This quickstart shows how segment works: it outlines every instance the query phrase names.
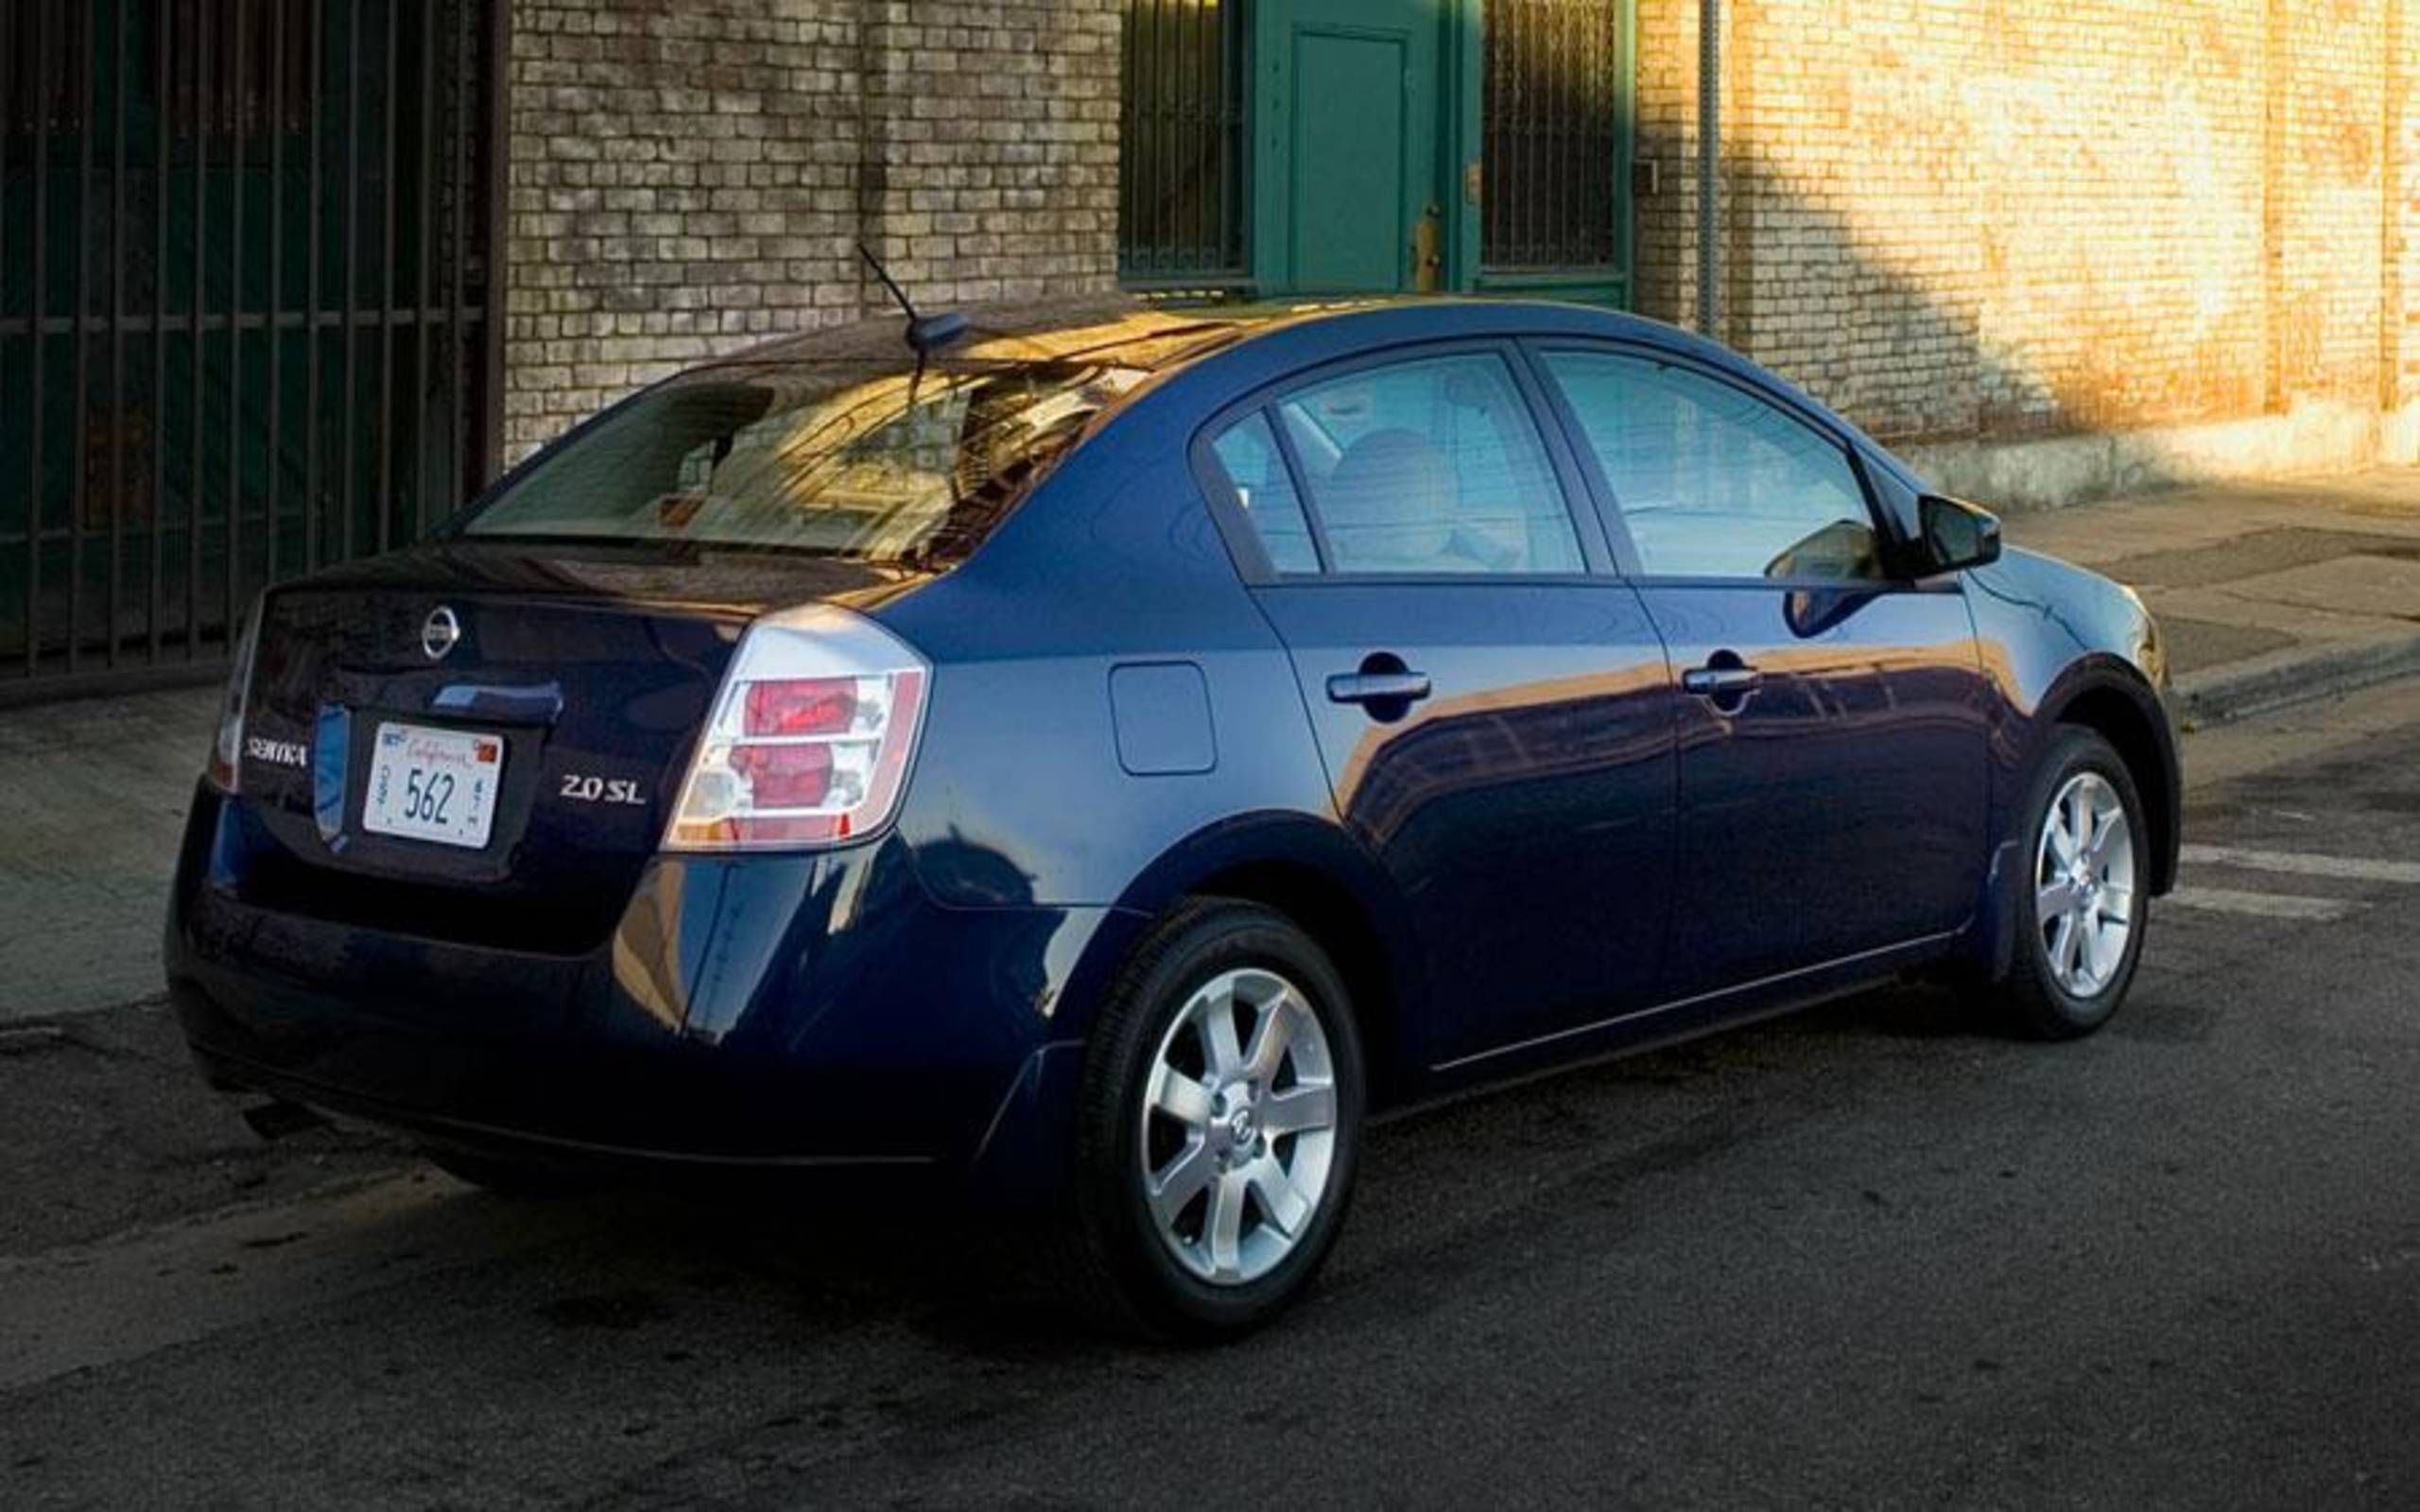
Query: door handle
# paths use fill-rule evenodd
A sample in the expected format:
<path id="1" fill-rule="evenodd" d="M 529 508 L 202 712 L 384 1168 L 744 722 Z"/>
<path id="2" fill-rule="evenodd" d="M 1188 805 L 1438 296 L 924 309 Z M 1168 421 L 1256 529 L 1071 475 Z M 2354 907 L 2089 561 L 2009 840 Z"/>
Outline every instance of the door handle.
<path id="1" fill-rule="evenodd" d="M 1327 695 L 1332 702 L 1369 705 L 1392 703 L 1406 704 L 1429 697 L 1432 682 L 1426 674 L 1406 670 L 1334 674 L 1326 680 Z"/>
<path id="2" fill-rule="evenodd" d="M 1727 703 L 1736 708 L 1761 687 L 1764 676 L 1761 672 L 1732 658 L 1719 658 L 1705 666 L 1687 670 L 1683 674 L 1682 684 L 1685 692 L 1710 699 L 1720 706 Z"/>

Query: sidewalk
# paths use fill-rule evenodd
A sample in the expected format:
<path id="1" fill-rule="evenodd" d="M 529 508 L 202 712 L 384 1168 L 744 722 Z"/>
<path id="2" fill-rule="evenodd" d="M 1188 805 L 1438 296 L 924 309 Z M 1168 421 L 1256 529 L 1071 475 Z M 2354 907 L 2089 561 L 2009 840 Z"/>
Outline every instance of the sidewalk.
<path id="1" fill-rule="evenodd" d="M 114 1005 L 164 992 L 159 952 L 165 897 L 188 803 L 210 743 L 221 692 L 215 686 L 0 710 L 0 1035 L 13 1020 L 49 1019 Z"/>
<path id="2" fill-rule="evenodd" d="M 2088 566 L 2136 588 L 2158 618 L 2166 637 L 2181 704 L 2189 722 L 2211 722 L 2301 698 L 2340 692 L 2420 670 L 2420 469 L 2384 468 L 2321 479 L 2193 488 L 2056 510 L 2013 514 L 2005 523 L 2009 541 Z"/>
<path id="3" fill-rule="evenodd" d="M 2093 567 L 2137 586 L 2163 623 L 2187 717 L 2205 722 L 2420 670 L 2420 470 L 2399 469 L 2300 482 L 2200 488 L 2008 518 L 2008 540 Z M 135 1001 L 161 991 L 158 949 L 163 906 L 184 809 L 208 744 L 218 691 L 201 688 L 0 711 L 0 832 L 9 838 L 0 861 L 0 1036 L 11 1022 L 53 1019 Z"/>

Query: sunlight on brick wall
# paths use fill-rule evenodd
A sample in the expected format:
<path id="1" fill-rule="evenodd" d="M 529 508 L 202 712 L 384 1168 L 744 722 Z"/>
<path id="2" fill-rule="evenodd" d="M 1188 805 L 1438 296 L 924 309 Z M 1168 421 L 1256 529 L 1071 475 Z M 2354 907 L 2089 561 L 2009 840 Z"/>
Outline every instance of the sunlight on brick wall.
<path id="1" fill-rule="evenodd" d="M 2397 0 L 1812 0 L 1809 4 L 1734 3 L 1725 15 L 1720 334 L 1885 435 L 1906 438 L 2017 437 L 2204 423 L 2326 404 L 2387 409 L 2409 396 L 2414 150 L 2394 112 L 2416 76 Z M 1649 313 L 1685 320 L 1693 313 L 1696 0 L 1641 0 L 1641 153 L 1663 159 L 1663 193 L 1639 215 L 1642 301 Z"/>

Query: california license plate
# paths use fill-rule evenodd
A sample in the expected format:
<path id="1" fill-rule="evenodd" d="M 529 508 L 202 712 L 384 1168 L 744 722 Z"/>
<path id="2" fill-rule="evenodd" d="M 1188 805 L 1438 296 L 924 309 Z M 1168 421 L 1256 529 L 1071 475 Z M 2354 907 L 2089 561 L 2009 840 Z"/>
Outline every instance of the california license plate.
<path id="1" fill-rule="evenodd" d="M 483 848 L 490 837 L 505 745 L 497 735 L 384 722 L 377 729 L 361 821 L 365 831 L 469 849 Z"/>

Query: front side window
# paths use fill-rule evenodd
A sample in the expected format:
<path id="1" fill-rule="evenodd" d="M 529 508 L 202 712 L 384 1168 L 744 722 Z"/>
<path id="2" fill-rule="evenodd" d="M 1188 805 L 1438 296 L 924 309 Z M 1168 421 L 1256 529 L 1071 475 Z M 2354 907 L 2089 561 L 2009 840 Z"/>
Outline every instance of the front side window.
<path id="1" fill-rule="evenodd" d="M 1558 574 L 1582 571 L 1583 559 L 1572 522 L 1527 403 L 1500 356 L 1482 353 L 1423 359 L 1361 370 L 1297 391 L 1273 406 L 1293 449 L 1309 507 L 1325 541 L 1331 571 L 1340 574 Z"/>
<path id="2" fill-rule="evenodd" d="M 1842 447 L 1749 391 L 1682 367 L 1621 354 L 1561 352 L 1545 358 L 1599 463 L 1647 575 L 1784 579 L 1882 578 L 1882 552 L 1863 490 Z"/>

